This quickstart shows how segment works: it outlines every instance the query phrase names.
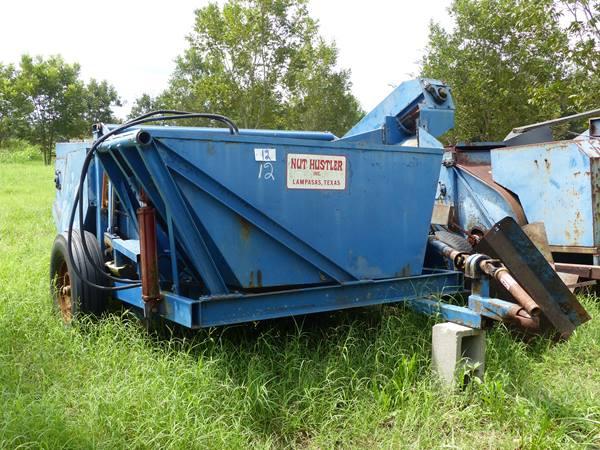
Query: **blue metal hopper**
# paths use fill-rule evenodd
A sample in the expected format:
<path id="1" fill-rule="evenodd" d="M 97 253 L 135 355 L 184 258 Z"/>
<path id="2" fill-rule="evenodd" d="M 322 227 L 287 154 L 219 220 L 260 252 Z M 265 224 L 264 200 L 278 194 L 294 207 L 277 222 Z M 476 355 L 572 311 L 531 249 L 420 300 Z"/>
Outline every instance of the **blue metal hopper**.
<path id="1" fill-rule="evenodd" d="M 181 248 L 210 293 L 222 293 L 235 288 L 263 288 L 388 278 L 421 274 L 439 168 L 442 156 L 442 149 L 377 145 L 365 146 L 340 140 L 328 142 L 311 139 L 234 135 L 171 127 L 154 127 L 136 131 L 107 141 L 99 158 L 113 181 L 127 173 L 148 194 L 164 224 L 173 223 L 175 245 Z M 142 135 L 150 141 L 141 146 L 134 137 Z"/>

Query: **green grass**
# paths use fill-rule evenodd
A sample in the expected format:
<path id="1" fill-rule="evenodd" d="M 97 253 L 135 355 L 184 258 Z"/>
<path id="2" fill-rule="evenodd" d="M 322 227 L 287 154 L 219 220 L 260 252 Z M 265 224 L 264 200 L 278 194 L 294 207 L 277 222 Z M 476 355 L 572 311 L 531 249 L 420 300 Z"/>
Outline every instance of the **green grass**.
<path id="1" fill-rule="evenodd" d="M 179 332 L 170 338 L 149 336 L 136 319 L 124 313 L 110 316 L 98 322 L 64 327 L 52 309 L 48 286 L 48 259 L 55 232 L 50 215 L 53 191 L 53 168 L 32 163 L 0 165 L 0 448 L 282 448 L 384 447 L 389 448 L 600 448 L 600 302 L 590 298 L 581 299 L 594 319 L 578 330 L 569 342 L 556 345 L 539 338 L 527 343 L 515 339 L 501 326 L 488 334 L 486 380 L 455 394 L 443 393 L 430 374 L 431 320 L 398 307 L 373 308 L 307 318 L 300 321 L 286 320 L 185 334 Z"/>
<path id="2" fill-rule="evenodd" d="M 4 142 L 0 146 L 0 164 L 20 163 L 24 163 L 32 161 L 42 161 L 42 153 L 40 147 L 23 140 L 17 139 L 10 139 Z"/>

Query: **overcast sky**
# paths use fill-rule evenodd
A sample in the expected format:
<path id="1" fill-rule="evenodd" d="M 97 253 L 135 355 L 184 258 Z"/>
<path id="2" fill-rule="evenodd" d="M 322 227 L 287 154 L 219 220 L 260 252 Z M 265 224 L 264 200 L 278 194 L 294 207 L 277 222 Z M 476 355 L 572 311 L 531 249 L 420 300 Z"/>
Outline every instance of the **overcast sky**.
<path id="1" fill-rule="evenodd" d="M 0 63 L 17 62 L 22 53 L 47 55 L 60 53 L 69 62 L 80 62 L 84 79 L 92 77 L 107 80 L 115 86 L 127 106 L 117 113 L 124 115 L 136 98 L 143 93 L 155 95 L 164 89 L 174 66 L 173 60 L 186 46 L 185 36 L 191 31 L 194 17 L 193 11 L 209 2 L 202 0 L 189 1 L 179 0 L 105 0 L 98 2 L 82 0 L 5 0 L 0 7 Z M 451 0 L 311 0 L 310 8 L 312 16 L 320 22 L 322 35 L 336 42 L 339 52 L 339 65 L 352 71 L 353 92 L 366 110 L 372 109 L 390 90 L 392 86 L 417 74 L 419 60 L 425 47 L 430 19 L 448 25 L 447 8 Z"/>

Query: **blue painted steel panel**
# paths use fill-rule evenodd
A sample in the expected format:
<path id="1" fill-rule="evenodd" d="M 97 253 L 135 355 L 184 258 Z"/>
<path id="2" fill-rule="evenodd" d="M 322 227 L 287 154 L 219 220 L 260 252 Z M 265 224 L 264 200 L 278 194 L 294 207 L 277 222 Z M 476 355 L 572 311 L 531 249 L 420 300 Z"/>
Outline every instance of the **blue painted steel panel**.
<path id="1" fill-rule="evenodd" d="M 362 281 L 332 286 L 325 286 L 256 294 L 239 294 L 205 297 L 194 300 L 163 291 L 163 300 L 159 305 L 160 314 L 165 318 L 190 328 L 198 328 L 300 315 L 387 303 L 408 302 L 409 306 L 419 311 L 439 314 L 443 317 L 469 326 L 481 327 L 480 316 L 463 307 L 448 305 L 432 300 L 434 296 L 455 294 L 463 291 L 462 273 L 453 271 L 437 271 L 420 276 L 376 281 Z M 140 288 L 115 292 L 118 299 L 139 308 L 143 308 Z"/>
<path id="2" fill-rule="evenodd" d="M 483 181 L 463 168 L 458 168 L 454 166 L 442 166 L 435 201 L 455 207 L 455 219 L 462 229 L 469 231 L 474 229 L 487 230 L 492 225 L 508 215 L 512 215 L 511 205 L 496 191 L 492 189 Z"/>
<path id="3" fill-rule="evenodd" d="M 132 261 L 137 262 L 138 257 L 140 254 L 140 245 L 139 240 L 135 239 L 126 240 L 115 238 L 111 241 L 114 249 L 122 254 Z"/>
<path id="4" fill-rule="evenodd" d="M 410 307 L 419 312 L 429 315 L 433 315 L 447 321 L 478 329 L 483 327 L 483 323 L 481 315 L 469 309 L 470 308 L 453 305 L 439 301 L 425 298 L 421 299 L 410 300 L 407 302 Z"/>
<path id="5" fill-rule="evenodd" d="M 105 230 L 112 241 L 114 265 L 129 264 L 139 273 L 139 247 L 136 208 L 148 200 L 157 212 L 157 241 L 162 301 L 157 305 L 162 316 L 191 328 L 220 325 L 407 300 L 411 306 L 463 323 L 480 326 L 480 317 L 467 309 L 431 301 L 431 297 L 463 291 L 462 276 L 457 272 L 423 270 L 423 263 L 436 184 L 443 151 L 436 137 L 451 127 L 454 107 L 448 88 L 436 81 L 423 79 L 403 84 L 341 140 L 327 132 L 263 130 L 242 130 L 234 136 L 226 129 L 159 126 L 135 127 L 102 143 L 95 156 L 102 166 L 92 165 L 85 190 L 85 208 L 93 209 L 102 189 L 100 178 L 104 170 L 110 180 L 108 209 L 97 211 L 93 221 L 84 225 L 95 228 L 100 241 Z M 57 150 L 60 161 L 72 157 L 72 164 L 64 169 L 72 177 L 63 196 L 72 198 L 88 143 L 77 148 Z M 144 308 L 139 287 L 113 293 L 118 300 Z M 65 210 L 56 215 L 58 226 L 66 229 Z M 142 144 L 138 141 L 140 129 L 152 137 Z M 113 127 L 96 130 L 96 138 Z"/>
<path id="6" fill-rule="evenodd" d="M 372 145 L 369 150 L 341 141 L 329 142 L 210 134 L 203 139 L 198 136 L 195 140 L 178 138 L 177 127 L 169 127 L 153 132 L 153 144 L 137 149 L 125 138 L 108 141 L 103 148 L 122 154 L 130 164 L 137 180 L 145 184 L 145 190 L 162 198 L 175 194 L 165 185 L 170 177 L 190 214 L 210 253 L 218 273 L 234 275 L 226 281 L 246 288 L 384 278 L 421 274 L 437 176 L 442 149 L 398 147 Z M 288 155 L 334 155 L 346 158 L 346 190 L 289 189 L 286 183 Z M 254 150 L 266 145 L 276 150 L 276 160 L 267 162 L 257 161 Z M 188 237 L 191 227 L 177 227 L 184 210 L 172 210 L 178 242 Z M 133 162 L 139 157 L 150 176 L 138 172 Z M 166 218 L 166 210 L 155 201 L 161 217 Z M 196 251 L 188 243 L 182 246 L 190 255 Z M 198 274 L 206 274 L 206 268 L 197 267 Z"/>
<path id="7" fill-rule="evenodd" d="M 593 177 L 600 155 L 600 143 L 598 139 L 587 139 L 510 147 L 505 149 L 491 150 L 492 173 L 495 181 L 515 193 L 519 198 L 529 222 L 544 222 L 550 245 L 575 246 L 592 247 L 600 244 L 594 235 L 598 215 L 595 212 L 594 191 L 598 189 Z"/>
<path id="8" fill-rule="evenodd" d="M 449 88 L 439 81 L 428 79 L 417 79 L 403 82 L 396 88 L 378 105 L 344 135 L 343 140 L 351 137 L 378 129 L 382 129 L 386 123 L 388 117 L 400 118 L 416 109 L 420 111 L 418 125 L 437 137 L 453 127 L 454 123 L 454 104 L 449 92 Z M 427 85 L 435 89 L 442 88 L 448 93 L 445 101 L 436 101 L 427 89 Z M 407 134 L 406 138 L 411 137 Z"/>
<path id="9" fill-rule="evenodd" d="M 439 148 L 443 149 L 443 144 L 439 141 L 423 127 L 418 127 L 417 130 L 418 146 L 428 148 Z"/>
<path id="10" fill-rule="evenodd" d="M 57 189 L 55 199 L 52 210 L 54 221 L 56 228 L 59 233 L 67 230 L 69 218 L 72 208 L 73 201 L 79 182 L 80 175 L 87 149 L 90 147 L 90 143 L 83 142 L 79 143 L 60 143 L 56 145 L 56 152 L 55 173 L 60 185 L 60 189 Z M 95 170 L 93 164 L 89 171 L 89 175 L 85 182 L 83 191 L 84 207 L 84 218 L 87 217 L 87 210 L 90 201 L 95 201 L 95 189 L 88 188 L 95 185 Z M 79 222 L 76 215 L 75 228 L 79 228 Z"/>

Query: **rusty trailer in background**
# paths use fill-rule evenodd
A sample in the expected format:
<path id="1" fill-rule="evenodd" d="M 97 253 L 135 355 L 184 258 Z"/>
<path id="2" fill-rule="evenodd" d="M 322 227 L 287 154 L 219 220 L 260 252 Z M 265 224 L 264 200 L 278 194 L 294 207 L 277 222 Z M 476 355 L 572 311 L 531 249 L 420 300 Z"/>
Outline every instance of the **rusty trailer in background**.
<path id="1" fill-rule="evenodd" d="M 548 260 L 571 286 L 594 284 L 580 280 L 600 280 L 600 119 L 590 119 L 588 130 L 571 140 L 552 141 L 551 127 L 571 121 L 583 119 L 600 114 L 600 109 L 585 113 L 514 129 L 503 142 L 487 142 L 463 144 L 447 149 L 443 160 L 432 221 L 435 226 L 449 229 L 467 238 L 474 246 L 494 224 L 507 216 L 512 217 L 534 241 Z"/>

